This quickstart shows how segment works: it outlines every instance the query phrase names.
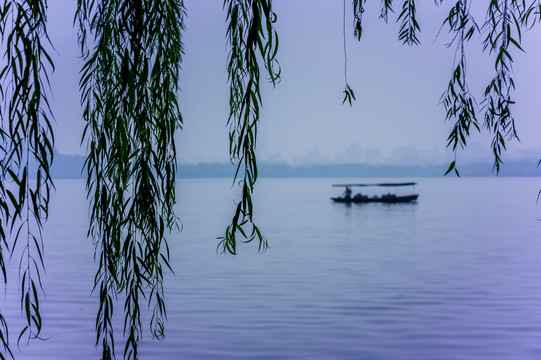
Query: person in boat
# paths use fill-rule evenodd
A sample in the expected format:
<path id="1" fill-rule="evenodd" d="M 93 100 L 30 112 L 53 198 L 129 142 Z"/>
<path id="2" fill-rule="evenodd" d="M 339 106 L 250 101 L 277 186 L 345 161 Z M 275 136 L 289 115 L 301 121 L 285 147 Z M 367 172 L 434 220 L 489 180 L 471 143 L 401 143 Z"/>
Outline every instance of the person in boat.
<path id="1" fill-rule="evenodd" d="M 349 186 L 347 186 L 344 194 L 346 199 L 351 199 L 352 190 L 351 190 Z"/>

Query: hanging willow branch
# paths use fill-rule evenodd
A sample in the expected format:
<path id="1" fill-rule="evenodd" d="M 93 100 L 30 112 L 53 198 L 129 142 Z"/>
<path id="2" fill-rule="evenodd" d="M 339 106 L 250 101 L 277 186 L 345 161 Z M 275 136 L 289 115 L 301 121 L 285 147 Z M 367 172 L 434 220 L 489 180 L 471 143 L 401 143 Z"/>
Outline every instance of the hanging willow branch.
<path id="1" fill-rule="evenodd" d="M 17 246 L 21 246 L 21 255 L 19 263 L 19 272 L 21 296 L 21 309 L 25 316 L 26 323 L 19 335 L 18 342 L 38 338 L 42 329 L 42 322 L 40 308 L 40 297 L 42 290 L 41 273 L 44 267 L 43 256 L 43 241 L 41 233 L 43 225 L 47 218 L 50 193 L 54 186 L 50 174 L 50 169 L 53 159 L 53 150 L 54 138 L 51 123 L 52 118 L 47 95 L 49 84 L 48 74 L 55 70 L 46 48 L 51 45 L 47 35 L 46 24 L 46 14 L 47 4 L 45 0 L 34 1 L 3 1 L 0 7 L 0 33 L 4 58 L 4 64 L 0 72 L 0 114 L 1 118 L 0 141 L 0 169 L 1 173 L 0 202 L 1 213 L 0 220 L 0 266 L 5 283 L 7 280 L 5 259 L 8 254 L 12 256 Z M 7 323 L 0 313 L 0 341 L 6 354 L 10 354 Z"/>
<path id="2" fill-rule="evenodd" d="M 360 40 L 362 36 L 362 18 L 364 11 L 364 5 L 366 1 L 367 0 L 353 0 L 353 4 L 354 24 L 354 37 L 358 40 Z M 344 2 L 344 13 L 345 11 L 345 0 Z M 344 18 L 344 25 L 345 23 L 345 16 Z"/>
<path id="3" fill-rule="evenodd" d="M 511 55 L 511 45 L 523 52 L 521 45 L 521 26 L 523 26 L 524 5 L 522 1 L 512 0 L 500 0 L 490 2 L 484 27 L 486 34 L 483 45 L 483 49 L 496 54 L 495 67 L 496 74 L 485 90 L 482 102 L 485 109 L 485 118 L 484 125 L 494 136 L 491 144 L 494 157 L 494 169 L 499 172 L 502 161 L 501 157 L 506 148 L 506 139 L 518 138 L 515 127 L 514 120 L 510 107 L 515 103 L 511 95 L 515 89 L 515 84 L 512 74 L 513 59 Z"/>
<path id="4" fill-rule="evenodd" d="M 344 60 L 344 79 L 345 87 L 343 92 L 344 96 L 342 103 L 343 104 L 347 101 L 351 107 L 354 100 L 356 100 L 354 92 L 349 85 L 348 81 L 347 72 L 347 49 L 346 26 L 346 4 L 345 0 L 343 0 L 343 4 L 342 31 L 343 40 Z M 364 7 L 363 7 L 365 0 L 353 0 L 354 24 L 354 37 L 360 41 L 362 34 L 362 15 L 364 11 Z"/>
<path id="5" fill-rule="evenodd" d="M 522 13 L 521 21 L 521 25 L 527 29 L 531 29 L 535 24 L 541 22 L 541 1 L 537 0 L 532 2 L 528 6 L 524 5 L 524 10 Z"/>
<path id="6" fill-rule="evenodd" d="M 456 159 L 457 149 L 465 147 L 472 127 L 479 131 L 481 130 L 475 113 L 476 103 L 475 99 L 470 91 L 467 83 L 466 70 L 466 56 L 465 45 L 479 29 L 469 11 L 469 4 L 467 0 L 459 0 L 450 11 L 448 16 L 444 21 L 443 26 L 449 25 L 449 32 L 454 33 L 452 40 L 447 46 L 456 45 L 455 54 L 455 61 L 453 73 L 446 90 L 442 96 L 440 102 L 444 107 L 446 111 L 446 120 L 455 122 L 453 128 L 447 139 L 447 147 L 452 147 L 455 155 L 455 160 L 451 162 L 446 174 L 454 170 L 457 176 L 460 176 L 456 164 Z"/>
<path id="7" fill-rule="evenodd" d="M 390 12 L 394 12 L 392 6 L 392 4 L 393 0 L 382 0 L 381 10 L 380 14 L 380 18 L 381 18 L 386 22 L 388 22 L 388 17 Z"/>
<path id="8" fill-rule="evenodd" d="M 229 75 L 230 91 L 230 112 L 228 123 L 230 130 L 230 151 L 231 161 L 237 164 L 234 183 L 241 173 L 242 178 L 239 182 L 241 189 L 241 198 L 237 205 L 231 224 L 227 227 L 224 236 L 220 237 L 218 248 L 222 252 L 237 253 L 237 236 L 240 232 L 244 242 L 250 242 L 257 238 L 259 242 L 259 251 L 265 250 L 269 245 L 258 228 L 253 222 L 253 212 L 252 195 L 258 174 L 255 151 L 257 136 L 257 126 L 260 114 L 260 108 L 262 103 L 260 89 L 260 67 L 264 67 L 273 86 L 280 80 L 280 70 L 276 57 L 278 49 L 278 38 L 273 26 L 276 20 L 276 16 L 272 9 L 272 0 L 224 0 L 224 7 L 227 11 L 227 19 L 228 23 L 227 36 L 230 47 L 227 70 Z"/>
<path id="9" fill-rule="evenodd" d="M 405 0 L 402 6 L 402 10 L 398 17 L 397 21 L 401 23 L 398 38 L 403 44 L 412 45 L 419 45 L 420 43 L 417 37 L 417 32 L 421 30 L 416 17 L 416 7 L 415 0 Z M 386 3 L 385 6 L 385 16 L 387 16 L 388 7 Z"/>
<path id="10" fill-rule="evenodd" d="M 176 154 L 174 134 L 182 121 L 177 99 L 182 48 L 181 36 L 184 28 L 185 8 L 182 0 L 129 1 L 109 0 L 79 0 L 77 14 L 80 26 L 80 41 L 85 63 L 82 72 L 80 84 L 86 124 L 84 138 L 89 145 L 85 168 L 88 175 L 87 186 L 91 207 L 89 235 L 94 239 L 99 268 L 95 278 L 95 289 L 99 292 L 100 305 L 96 320 L 97 344 L 101 343 L 103 359 L 114 357 L 114 340 L 112 320 L 113 306 L 118 295 L 124 297 L 124 332 L 126 339 L 124 358 L 138 359 L 138 344 L 142 336 L 140 304 L 144 301 L 153 313 L 150 325 L 153 337 L 162 338 L 166 313 L 163 291 L 163 266 L 169 268 L 169 251 L 164 232 L 180 227 L 173 210 L 175 199 Z"/>

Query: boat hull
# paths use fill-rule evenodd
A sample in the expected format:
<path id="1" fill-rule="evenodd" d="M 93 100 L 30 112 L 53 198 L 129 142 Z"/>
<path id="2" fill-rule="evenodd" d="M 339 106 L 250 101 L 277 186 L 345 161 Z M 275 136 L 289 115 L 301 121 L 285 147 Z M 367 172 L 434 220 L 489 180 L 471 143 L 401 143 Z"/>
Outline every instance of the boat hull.
<path id="1" fill-rule="evenodd" d="M 337 197 L 331 198 L 334 202 L 345 203 L 400 203 L 415 202 L 419 195 L 417 194 L 413 194 L 411 195 L 403 196 L 385 195 L 378 197 L 370 197 L 364 196 L 360 197 L 354 196 L 356 197 Z"/>

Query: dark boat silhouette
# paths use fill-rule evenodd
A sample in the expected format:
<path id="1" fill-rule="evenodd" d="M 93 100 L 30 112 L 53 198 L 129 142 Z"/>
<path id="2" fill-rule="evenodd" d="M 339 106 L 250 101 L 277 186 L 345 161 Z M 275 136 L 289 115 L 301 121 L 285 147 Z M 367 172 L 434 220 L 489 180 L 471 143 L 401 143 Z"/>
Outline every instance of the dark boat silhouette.
<path id="1" fill-rule="evenodd" d="M 415 193 L 415 188 L 413 189 L 413 193 L 409 195 L 398 195 L 389 193 L 378 196 L 370 196 L 359 193 L 352 196 L 352 192 L 351 187 L 366 187 L 370 186 L 385 187 L 390 187 L 415 186 L 416 182 L 408 182 L 404 183 L 387 183 L 365 184 L 332 184 L 336 187 L 346 187 L 343 196 L 339 197 L 332 197 L 331 199 L 336 202 L 343 203 L 400 203 L 415 202 L 419 195 Z"/>

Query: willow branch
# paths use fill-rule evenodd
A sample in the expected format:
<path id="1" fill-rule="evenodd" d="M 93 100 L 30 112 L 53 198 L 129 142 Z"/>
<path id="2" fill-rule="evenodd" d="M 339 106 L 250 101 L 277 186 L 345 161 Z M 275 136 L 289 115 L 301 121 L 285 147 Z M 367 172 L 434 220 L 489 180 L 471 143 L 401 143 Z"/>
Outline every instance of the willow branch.
<path id="1" fill-rule="evenodd" d="M 228 123 L 230 130 L 230 154 L 231 160 L 237 167 L 234 182 L 240 174 L 241 198 L 238 202 L 231 223 L 226 229 L 224 236 L 219 237 L 220 242 L 218 247 L 222 252 L 237 253 L 237 236 L 240 232 L 244 242 L 250 242 L 257 238 L 259 244 L 259 250 L 265 250 L 269 245 L 258 228 L 253 222 L 253 210 L 252 195 L 258 174 L 255 151 L 257 136 L 257 127 L 260 116 L 260 108 L 262 104 L 260 89 L 261 68 L 265 69 L 269 80 L 274 86 L 280 79 L 280 69 L 276 57 L 278 49 L 278 36 L 273 26 L 277 16 L 273 13 L 271 0 L 226 0 L 223 5 L 227 12 L 228 27 L 227 32 L 228 43 L 230 47 L 227 70 L 230 87 L 230 112 Z"/>

